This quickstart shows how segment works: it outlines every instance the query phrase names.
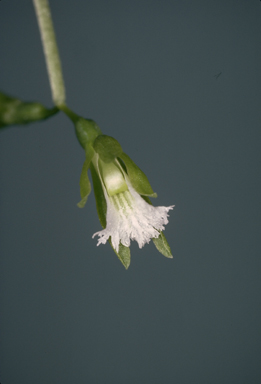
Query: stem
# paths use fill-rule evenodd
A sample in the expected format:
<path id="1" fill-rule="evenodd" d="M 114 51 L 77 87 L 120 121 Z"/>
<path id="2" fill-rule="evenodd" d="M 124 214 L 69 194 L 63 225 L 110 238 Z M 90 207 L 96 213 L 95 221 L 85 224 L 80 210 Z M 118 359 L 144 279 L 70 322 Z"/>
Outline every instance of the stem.
<path id="1" fill-rule="evenodd" d="M 49 5 L 48 0 L 33 0 L 34 5 L 39 27 L 47 68 L 48 74 L 52 95 L 53 103 L 58 107 L 63 104 L 65 104 L 65 89 L 60 59 L 52 20 L 51 13 Z"/>
<path id="2" fill-rule="evenodd" d="M 73 111 L 68 108 L 66 104 L 61 104 L 60 106 L 59 104 L 59 109 L 63 111 L 72 121 L 74 123 L 76 123 L 80 118 L 80 116 L 79 116 L 73 112 Z"/>

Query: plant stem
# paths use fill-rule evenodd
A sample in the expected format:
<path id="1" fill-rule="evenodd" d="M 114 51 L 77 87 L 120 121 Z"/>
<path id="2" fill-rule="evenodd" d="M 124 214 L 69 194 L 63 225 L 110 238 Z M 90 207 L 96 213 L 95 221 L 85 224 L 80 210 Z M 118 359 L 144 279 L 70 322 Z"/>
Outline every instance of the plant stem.
<path id="1" fill-rule="evenodd" d="M 53 101 L 56 106 L 65 105 L 65 89 L 60 59 L 52 20 L 51 13 L 49 5 L 48 0 L 33 0 L 33 1 L 40 31 L 43 47 L 47 68 Z"/>
<path id="2" fill-rule="evenodd" d="M 73 111 L 68 108 L 66 104 L 61 104 L 59 107 L 59 109 L 63 111 L 72 121 L 74 123 L 76 123 L 80 118 L 80 116 L 79 116 L 73 112 Z"/>

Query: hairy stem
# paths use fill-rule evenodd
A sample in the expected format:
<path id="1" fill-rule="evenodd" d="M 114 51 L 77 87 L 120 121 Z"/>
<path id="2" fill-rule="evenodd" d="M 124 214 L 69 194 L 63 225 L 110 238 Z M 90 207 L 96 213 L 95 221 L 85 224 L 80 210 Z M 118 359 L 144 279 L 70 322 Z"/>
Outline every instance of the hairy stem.
<path id="1" fill-rule="evenodd" d="M 65 89 L 63 77 L 62 72 L 61 63 L 52 20 L 51 13 L 49 5 L 48 0 L 33 0 L 33 1 L 40 31 L 43 47 L 47 68 L 52 95 L 53 103 L 58 107 L 61 105 L 65 105 Z"/>

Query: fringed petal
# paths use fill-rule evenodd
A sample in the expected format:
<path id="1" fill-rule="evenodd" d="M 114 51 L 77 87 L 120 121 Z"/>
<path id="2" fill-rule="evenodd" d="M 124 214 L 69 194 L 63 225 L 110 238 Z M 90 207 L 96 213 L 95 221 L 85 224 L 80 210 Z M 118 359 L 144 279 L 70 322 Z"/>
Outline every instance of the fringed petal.
<path id="1" fill-rule="evenodd" d="M 133 240 L 137 241 L 140 249 L 153 238 L 158 238 L 160 231 L 164 230 L 165 226 L 168 222 L 168 212 L 175 206 L 163 207 L 164 206 L 155 207 L 147 203 L 134 189 L 131 185 L 127 177 L 126 176 L 126 181 L 129 190 L 124 192 L 119 193 L 113 196 L 109 196 L 105 193 L 107 203 L 106 226 L 104 230 L 95 233 L 93 236 L 99 235 L 98 244 L 96 245 L 105 244 L 110 237 L 114 248 L 115 248 L 118 253 L 120 243 L 127 247 L 131 246 L 129 241 Z"/>

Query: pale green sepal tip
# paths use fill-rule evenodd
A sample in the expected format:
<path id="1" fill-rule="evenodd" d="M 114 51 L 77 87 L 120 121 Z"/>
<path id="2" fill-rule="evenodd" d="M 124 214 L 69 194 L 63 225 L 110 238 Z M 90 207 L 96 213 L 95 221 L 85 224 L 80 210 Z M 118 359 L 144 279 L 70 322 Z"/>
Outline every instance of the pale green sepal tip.
<path id="1" fill-rule="evenodd" d="M 115 158 L 120 156 L 122 154 L 122 150 L 121 146 L 117 140 L 110 136 L 104 135 L 99 135 L 95 140 L 93 144 L 94 149 L 98 154 L 101 159 L 106 163 L 112 162 Z"/>
<path id="2" fill-rule="evenodd" d="M 127 247 L 123 245 L 120 243 L 119 246 L 119 251 L 117 252 L 112 245 L 111 240 L 110 238 L 109 240 L 110 244 L 113 250 L 116 254 L 121 262 L 125 268 L 127 270 L 130 265 L 131 260 L 131 256 L 129 247 Z"/>
<path id="3" fill-rule="evenodd" d="M 83 208 L 85 205 L 87 201 L 89 195 L 87 194 L 78 204 L 77 202 L 77 206 L 80 208 Z"/>
<path id="4" fill-rule="evenodd" d="M 162 233 L 164 232 L 160 232 L 160 234 L 158 238 L 154 238 L 152 239 L 158 251 L 166 257 L 169 258 L 173 258 L 170 247 L 164 234 Z"/>
<path id="5" fill-rule="evenodd" d="M 122 153 L 119 157 L 124 163 L 126 167 L 129 179 L 130 179 L 132 185 L 137 192 L 141 195 L 153 197 L 157 197 L 157 195 L 153 190 L 149 182 L 147 177 L 144 173 L 132 160 L 126 153 Z"/>

